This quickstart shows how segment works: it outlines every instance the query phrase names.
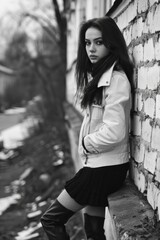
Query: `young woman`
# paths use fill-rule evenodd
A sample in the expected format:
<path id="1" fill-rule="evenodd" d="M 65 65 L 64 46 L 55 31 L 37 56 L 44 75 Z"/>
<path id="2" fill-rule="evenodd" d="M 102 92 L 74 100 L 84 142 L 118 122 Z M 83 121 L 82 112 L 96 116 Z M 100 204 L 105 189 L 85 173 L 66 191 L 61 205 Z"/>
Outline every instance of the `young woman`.
<path id="1" fill-rule="evenodd" d="M 104 240 L 105 238 L 103 226 L 104 222 L 104 211 L 108 203 L 107 199 L 108 195 L 118 190 L 122 185 L 125 179 L 128 170 L 129 152 L 129 124 L 131 104 L 131 90 L 132 84 L 133 66 L 129 58 L 125 41 L 121 32 L 112 18 L 108 17 L 92 19 L 82 24 L 80 31 L 80 35 L 76 68 L 77 90 L 77 96 L 80 97 L 81 106 L 86 112 L 81 128 L 79 139 L 79 153 L 83 166 L 73 178 L 66 182 L 65 188 L 48 210 L 44 214 L 41 219 L 42 225 L 50 240 L 65 240 L 69 239 L 64 225 L 73 214 L 85 207 L 84 224 L 87 239 L 98 240 Z"/>

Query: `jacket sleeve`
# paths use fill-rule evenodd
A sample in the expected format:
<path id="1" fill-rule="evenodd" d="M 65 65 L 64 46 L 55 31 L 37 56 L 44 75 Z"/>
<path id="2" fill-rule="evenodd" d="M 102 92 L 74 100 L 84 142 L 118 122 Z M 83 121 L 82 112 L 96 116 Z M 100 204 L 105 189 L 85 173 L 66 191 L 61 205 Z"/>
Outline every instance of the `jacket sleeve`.
<path id="1" fill-rule="evenodd" d="M 130 95 L 131 97 L 130 90 L 130 84 L 126 76 L 120 75 L 116 74 L 118 75 L 113 76 L 111 80 L 111 84 L 109 87 L 105 87 L 105 103 L 103 117 L 103 123 L 99 129 L 95 132 L 89 134 L 84 137 L 84 144 L 88 152 L 93 153 L 98 153 L 106 151 L 110 151 L 113 147 L 123 141 L 123 140 L 128 133 L 125 127 L 129 125 L 128 124 L 130 116 L 130 107 L 131 103 Z"/>

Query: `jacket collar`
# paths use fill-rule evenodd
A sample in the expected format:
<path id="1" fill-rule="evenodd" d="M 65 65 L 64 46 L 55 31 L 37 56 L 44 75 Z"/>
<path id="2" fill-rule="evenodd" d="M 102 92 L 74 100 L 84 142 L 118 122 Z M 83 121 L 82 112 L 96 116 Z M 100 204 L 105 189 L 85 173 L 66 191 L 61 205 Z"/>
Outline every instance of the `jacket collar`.
<path id="1" fill-rule="evenodd" d="M 116 61 L 111 67 L 110 69 L 103 73 L 103 74 L 100 79 L 98 83 L 98 87 L 106 86 L 110 86 L 111 79 L 113 71 L 114 65 L 115 67 Z"/>

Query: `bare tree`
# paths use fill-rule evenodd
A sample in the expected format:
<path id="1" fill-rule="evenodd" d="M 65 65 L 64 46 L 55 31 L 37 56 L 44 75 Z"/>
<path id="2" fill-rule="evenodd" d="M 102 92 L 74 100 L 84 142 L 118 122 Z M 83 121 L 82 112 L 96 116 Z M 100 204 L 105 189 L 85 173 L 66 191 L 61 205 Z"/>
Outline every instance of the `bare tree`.
<path id="1" fill-rule="evenodd" d="M 21 65 L 21 69 L 15 69 L 21 72 L 26 68 L 30 69 L 34 67 L 34 69 L 41 84 L 42 88 L 47 100 L 46 104 L 49 108 L 50 115 L 59 120 L 64 120 L 63 103 L 66 97 L 65 92 L 66 57 L 66 0 L 63 1 L 63 7 L 58 4 L 57 0 L 53 0 L 52 2 L 54 14 L 53 13 L 53 18 L 48 17 L 45 13 L 38 8 L 37 7 L 38 11 L 24 11 L 18 15 L 18 21 L 17 28 L 20 31 L 24 31 L 32 25 L 37 24 L 41 30 L 41 34 L 33 40 L 28 36 L 29 41 L 32 42 L 32 46 L 35 50 L 35 54 L 31 54 L 28 60 L 28 64 L 25 63 L 25 67 Z"/>

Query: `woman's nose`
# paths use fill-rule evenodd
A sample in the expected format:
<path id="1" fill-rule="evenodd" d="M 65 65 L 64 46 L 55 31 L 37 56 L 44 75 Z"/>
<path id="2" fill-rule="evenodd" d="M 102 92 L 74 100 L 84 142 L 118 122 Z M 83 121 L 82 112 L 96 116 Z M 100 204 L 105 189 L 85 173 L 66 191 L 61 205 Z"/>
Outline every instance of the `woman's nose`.
<path id="1" fill-rule="evenodd" d="M 95 44 L 93 42 L 90 46 L 90 52 L 95 52 L 96 48 L 95 50 Z"/>

